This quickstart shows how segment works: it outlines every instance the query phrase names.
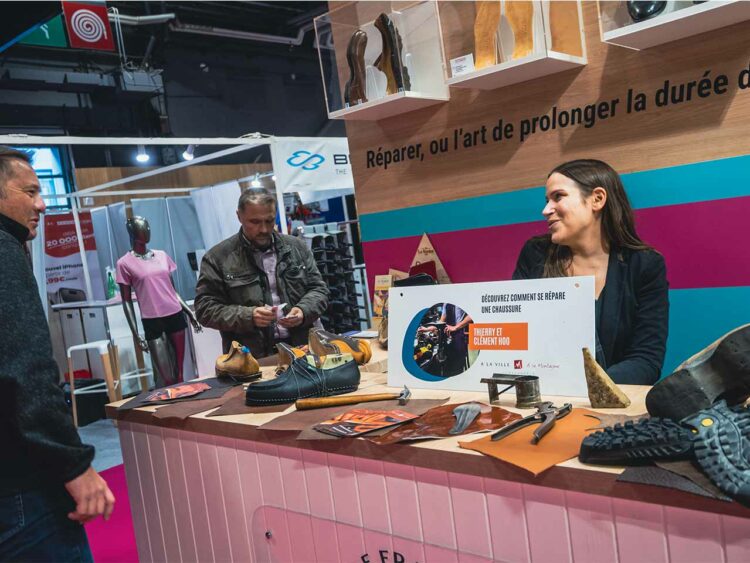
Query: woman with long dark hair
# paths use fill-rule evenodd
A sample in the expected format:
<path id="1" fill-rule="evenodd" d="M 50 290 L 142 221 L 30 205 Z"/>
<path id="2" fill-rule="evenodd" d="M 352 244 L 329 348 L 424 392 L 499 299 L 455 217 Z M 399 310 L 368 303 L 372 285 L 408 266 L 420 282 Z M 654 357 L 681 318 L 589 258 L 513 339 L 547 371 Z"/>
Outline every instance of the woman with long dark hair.
<path id="1" fill-rule="evenodd" d="M 520 254 L 512 279 L 524 279 L 592 275 L 595 280 L 596 312 L 596 359 L 615 382 L 629 384 L 653 384 L 659 378 L 664 359 L 668 329 L 668 285 L 664 260 L 660 254 L 641 240 L 636 233 L 632 209 L 619 176 L 609 165 L 599 160 L 583 159 L 563 163 L 550 172 L 546 184 L 546 204 L 542 212 L 548 224 L 549 234 L 529 239 Z"/>

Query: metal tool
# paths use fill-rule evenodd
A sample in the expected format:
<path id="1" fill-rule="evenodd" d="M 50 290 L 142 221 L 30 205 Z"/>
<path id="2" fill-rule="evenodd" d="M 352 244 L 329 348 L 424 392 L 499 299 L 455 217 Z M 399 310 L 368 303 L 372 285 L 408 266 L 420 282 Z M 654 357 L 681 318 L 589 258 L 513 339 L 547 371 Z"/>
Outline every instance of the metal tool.
<path id="1" fill-rule="evenodd" d="M 537 423 L 541 423 L 539 427 L 534 431 L 531 443 L 535 445 L 549 432 L 554 425 L 556 420 L 569 414 L 572 410 L 572 404 L 566 403 L 560 408 L 554 406 L 552 402 L 546 401 L 538 404 L 536 413 L 523 418 L 512 423 L 500 429 L 491 436 L 492 441 L 497 441 L 526 426 Z"/>
<path id="2" fill-rule="evenodd" d="M 355 395 L 348 395 L 331 397 L 300 399 L 295 402 L 295 406 L 297 410 L 305 410 L 335 406 L 356 404 L 358 403 L 397 399 L 400 405 L 405 405 L 411 397 L 411 392 L 405 385 L 403 389 L 400 393 L 388 393 Z"/>
<path id="3" fill-rule="evenodd" d="M 456 419 L 454 426 L 447 432 L 451 435 L 461 434 L 467 428 L 471 425 L 479 414 L 481 410 L 480 404 L 473 402 L 459 405 L 452 411 Z"/>
<path id="4" fill-rule="evenodd" d="M 538 376 L 528 375 L 515 376 L 503 374 L 493 374 L 492 378 L 482 378 L 480 382 L 488 384 L 489 401 L 492 405 L 498 401 L 499 395 L 507 391 L 512 387 L 516 387 L 516 408 L 532 408 L 541 402 L 541 398 L 539 384 L 539 380 Z M 498 384 L 508 385 L 503 390 L 498 391 Z"/>

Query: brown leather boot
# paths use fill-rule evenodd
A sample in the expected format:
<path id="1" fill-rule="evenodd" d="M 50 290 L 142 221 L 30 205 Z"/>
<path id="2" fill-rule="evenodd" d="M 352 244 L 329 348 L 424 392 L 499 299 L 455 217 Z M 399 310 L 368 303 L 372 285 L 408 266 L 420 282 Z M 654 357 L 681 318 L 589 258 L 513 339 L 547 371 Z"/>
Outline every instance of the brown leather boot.
<path id="1" fill-rule="evenodd" d="M 386 75 L 387 81 L 386 94 L 393 94 L 403 90 L 411 90 L 411 84 L 408 69 L 401 61 L 403 45 L 401 37 L 393 22 L 384 12 L 374 22 L 375 27 L 380 31 L 382 40 L 382 51 L 373 65 Z"/>
<path id="2" fill-rule="evenodd" d="M 476 16 L 474 26 L 474 46 L 475 68 L 477 70 L 497 64 L 497 45 L 496 34 L 501 15 L 501 5 L 499 0 L 492 0 L 490 1 L 481 1 L 475 2 L 476 8 Z"/>
<path id="3" fill-rule="evenodd" d="M 512 59 L 522 58 L 530 54 L 534 46 L 533 27 L 534 6 L 533 2 L 525 0 L 513 0 L 505 2 L 505 13 L 514 35 L 514 50 L 512 55 Z"/>
<path id="4" fill-rule="evenodd" d="M 276 370 L 276 374 L 278 375 L 287 369 L 291 364 L 294 359 L 304 357 L 306 353 L 305 350 L 287 345 L 287 344 L 280 342 L 276 344 L 278 356 L 278 364 Z"/>
<path id="5" fill-rule="evenodd" d="M 360 366 L 370 361 L 372 354 L 369 342 L 365 340 L 352 338 L 341 335 L 334 334 L 321 329 L 311 328 L 308 336 L 310 352 L 317 355 L 322 356 L 330 354 L 350 354 Z"/>
<path id="6" fill-rule="evenodd" d="M 252 355 L 247 347 L 243 346 L 238 341 L 233 341 L 229 352 L 220 356 L 216 361 L 215 370 L 217 378 L 227 378 L 242 382 L 252 381 L 261 377 L 261 371 L 258 362 Z"/>
<path id="7" fill-rule="evenodd" d="M 367 102 L 365 83 L 365 67 L 364 56 L 367 43 L 367 36 L 365 32 L 361 30 L 356 30 L 352 36 L 348 44 L 346 56 L 350 74 L 350 77 L 345 86 L 344 95 L 344 99 L 347 104 L 352 105 Z"/>

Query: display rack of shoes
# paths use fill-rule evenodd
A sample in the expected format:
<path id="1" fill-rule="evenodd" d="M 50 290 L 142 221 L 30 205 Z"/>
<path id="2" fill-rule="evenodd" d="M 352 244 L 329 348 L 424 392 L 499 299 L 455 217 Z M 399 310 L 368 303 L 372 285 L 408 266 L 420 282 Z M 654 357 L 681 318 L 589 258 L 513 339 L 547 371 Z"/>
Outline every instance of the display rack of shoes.
<path id="1" fill-rule="evenodd" d="M 638 50 L 649 48 L 731 25 L 750 19 L 750 2 L 740 1 L 706 2 L 676 1 L 644 1 L 625 0 L 617 2 L 605 1 L 598 2 L 601 37 L 603 42 Z"/>
<path id="2" fill-rule="evenodd" d="M 405 2 L 373 1 L 335 4 L 335 9 L 315 18 L 314 22 L 329 119 L 378 120 L 444 102 L 449 99 L 449 90 L 443 79 L 442 71 L 444 64 L 436 0 Z"/>
<path id="3" fill-rule="evenodd" d="M 348 230 L 339 229 L 337 223 L 322 225 L 316 225 L 305 227 L 313 231 L 304 235 L 316 261 L 319 270 L 330 291 L 329 306 L 320 319 L 326 330 L 339 334 L 367 329 L 369 325 L 363 270 L 355 266 L 351 240 Z"/>
<path id="4" fill-rule="evenodd" d="M 439 3 L 441 34 L 446 57 L 445 78 L 448 85 L 457 87 L 490 90 L 586 65 L 585 43 L 583 39 L 582 10 L 580 1 L 554 2 L 539 0 L 480 0 L 473 2 L 451 2 Z"/>

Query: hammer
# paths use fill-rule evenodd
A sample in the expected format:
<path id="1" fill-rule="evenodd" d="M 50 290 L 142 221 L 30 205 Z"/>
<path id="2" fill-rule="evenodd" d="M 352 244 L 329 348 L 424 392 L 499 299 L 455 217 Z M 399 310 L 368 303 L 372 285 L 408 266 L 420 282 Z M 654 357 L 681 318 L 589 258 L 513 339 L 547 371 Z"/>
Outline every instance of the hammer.
<path id="1" fill-rule="evenodd" d="M 403 390 L 399 393 L 363 394 L 365 395 L 350 395 L 335 397 L 331 397 L 300 399 L 295 402 L 295 406 L 297 410 L 305 410 L 335 406 L 349 405 L 367 402 L 398 399 L 399 405 L 405 405 L 411 397 L 411 393 L 408 387 L 404 386 Z"/>

